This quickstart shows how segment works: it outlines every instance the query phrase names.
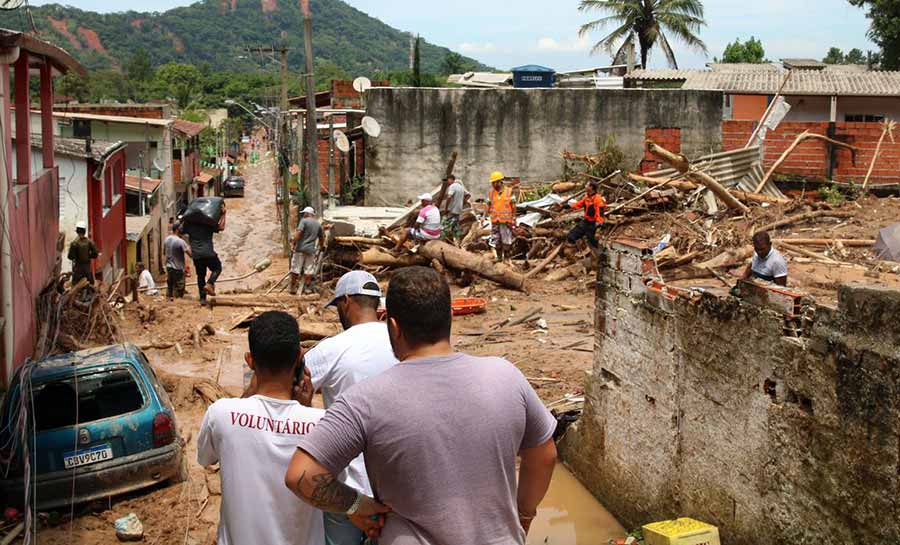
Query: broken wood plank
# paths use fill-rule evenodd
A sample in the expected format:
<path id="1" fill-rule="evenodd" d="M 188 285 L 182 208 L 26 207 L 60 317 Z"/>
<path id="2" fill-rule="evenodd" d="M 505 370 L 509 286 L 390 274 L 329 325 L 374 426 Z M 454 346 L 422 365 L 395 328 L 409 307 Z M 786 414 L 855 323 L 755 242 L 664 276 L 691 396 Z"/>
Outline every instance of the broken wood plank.
<path id="1" fill-rule="evenodd" d="M 334 240 L 336 244 L 353 245 L 376 246 L 383 246 L 388 243 L 382 238 L 375 238 L 355 236 L 335 236 Z"/>
<path id="2" fill-rule="evenodd" d="M 692 181 L 702 184 L 708 188 L 730 208 L 746 213 L 749 209 L 713 178 L 704 172 L 697 171 L 685 156 L 680 154 L 676 154 L 648 140 L 648 148 L 651 153 L 661 158 Z"/>
<path id="3" fill-rule="evenodd" d="M 831 259 L 824 255 L 804 249 L 782 241 L 779 243 L 779 247 L 784 250 L 795 253 L 831 264 L 839 264 L 840 262 Z"/>
<path id="4" fill-rule="evenodd" d="M 558 255 L 564 246 L 565 243 L 561 243 L 543 260 L 533 269 L 529 271 L 525 274 L 525 278 L 527 279 L 532 277 L 544 270 Z"/>
<path id="5" fill-rule="evenodd" d="M 738 199 L 749 202 L 776 204 L 790 204 L 793 200 L 767 196 L 760 194 L 746 192 L 741 190 L 733 189 L 727 190 Z M 683 191 L 691 191 L 703 186 L 696 183 L 688 181 L 680 181 L 675 178 L 670 178 L 668 185 L 673 188 Z M 658 183 L 664 179 L 648 177 L 632 173 L 627 176 L 634 181 L 645 183 Z"/>
<path id="6" fill-rule="evenodd" d="M 788 217 L 782 219 L 762 226 L 751 231 L 752 234 L 768 231 L 794 224 L 821 217 L 850 218 L 856 216 L 855 212 L 827 210 L 816 211 L 804 213 Z"/>
<path id="7" fill-rule="evenodd" d="M 493 263 L 488 256 L 472 253 L 442 241 L 436 240 L 423 243 L 418 250 L 418 254 L 429 260 L 436 259 L 440 261 L 449 268 L 459 270 L 467 270 L 493 281 L 505 287 L 516 290 L 524 290 L 525 276 L 501 264 Z"/>
<path id="8" fill-rule="evenodd" d="M 842 244 L 843 246 L 858 247 L 870 247 L 875 245 L 875 239 L 838 239 L 820 238 L 816 239 L 802 238 L 782 238 L 780 239 L 773 239 L 773 243 L 785 243 L 802 246 L 829 246 L 837 244 Z"/>

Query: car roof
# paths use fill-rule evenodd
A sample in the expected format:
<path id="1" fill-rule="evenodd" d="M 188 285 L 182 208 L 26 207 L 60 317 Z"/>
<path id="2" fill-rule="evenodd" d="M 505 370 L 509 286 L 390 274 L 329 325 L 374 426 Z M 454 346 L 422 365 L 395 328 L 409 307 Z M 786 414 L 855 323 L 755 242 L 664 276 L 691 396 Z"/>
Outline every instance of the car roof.
<path id="1" fill-rule="evenodd" d="M 100 368 L 113 364 L 119 364 L 129 362 L 139 362 L 139 350 L 132 344 L 126 343 L 93 348 L 46 358 L 33 363 L 34 368 L 31 376 L 32 380 L 36 380 L 71 375 L 72 369 L 76 368 L 80 371 L 89 370 L 93 368 Z"/>

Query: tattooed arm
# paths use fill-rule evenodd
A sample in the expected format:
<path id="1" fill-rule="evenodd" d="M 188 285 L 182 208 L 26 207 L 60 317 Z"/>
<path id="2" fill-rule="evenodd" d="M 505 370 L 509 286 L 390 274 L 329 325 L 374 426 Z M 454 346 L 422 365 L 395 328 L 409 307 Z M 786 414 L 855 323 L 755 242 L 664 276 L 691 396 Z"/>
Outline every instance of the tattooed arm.
<path id="1" fill-rule="evenodd" d="M 365 532 L 371 538 L 377 538 L 385 521 L 385 515 L 390 512 L 390 508 L 338 481 L 334 475 L 302 449 L 298 449 L 289 465 L 285 478 L 285 484 L 294 494 L 307 503 L 325 512 L 346 513 L 356 502 L 359 495 L 360 502 L 356 512 L 350 516 L 351 522 Z"/>

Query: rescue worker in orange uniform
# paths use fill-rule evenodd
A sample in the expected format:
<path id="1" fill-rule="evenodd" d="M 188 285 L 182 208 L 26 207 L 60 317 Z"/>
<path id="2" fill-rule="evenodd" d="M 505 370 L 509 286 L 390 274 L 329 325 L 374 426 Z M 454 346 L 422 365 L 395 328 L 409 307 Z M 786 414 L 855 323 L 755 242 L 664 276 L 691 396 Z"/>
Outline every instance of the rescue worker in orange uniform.
<path id="1" fill-rule="evenodd" d="M 603 212 L 607 207 L 607 203 L 597 190 L 598 186 L 596 182 L 592 181 L 587 184 L 586 191 L 586 196 L 581 200 L 571 204 L 567 202 L 564 206 L 568 209 L 584 209 L 583 219 L 568 233 L 567 242 L 574 245 L 580 238 L 586 238 L 591 247 L 596 250 L 599 245 L 596 239 L 596 230 L 604 221 Z"/>
<path id="2" fill-rule="evenodd" d="M 511 258 L 511 250 L 514 240 L 513 229 L 515 225 L 516 211 L 516 201 L 512 188 L 503 186 L 504 176 L 501 172 L 496 171 L 491 174 L 490 179 L 492 187 L 489 198 L 488 209 L 491 225 L 491 240 L 496 250 L 498 261 L 503 261 Z"/>

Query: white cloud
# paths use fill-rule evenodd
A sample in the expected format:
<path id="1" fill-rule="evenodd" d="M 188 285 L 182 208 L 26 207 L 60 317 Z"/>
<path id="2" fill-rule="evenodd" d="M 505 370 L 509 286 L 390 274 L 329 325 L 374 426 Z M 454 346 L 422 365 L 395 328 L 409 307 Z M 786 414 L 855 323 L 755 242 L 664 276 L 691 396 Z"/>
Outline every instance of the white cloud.
<path id="1" fill-rule="evenodd" d="M 461 52 L 470 54 L 485 53 L 495 52 L 497 49 L 493 43 L 470 43 L 466 42 L 459 45 L 458 48 Z"/>
<path id="2" fill-rule="evenodd" d="M 539 51 L 554 52 L 575 52 L 586 51 L 591 48 L 590 38 L 586 36 L 560 42 L 553 38 L 547 37 L 539 38 L 536 49 Z"/>

